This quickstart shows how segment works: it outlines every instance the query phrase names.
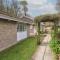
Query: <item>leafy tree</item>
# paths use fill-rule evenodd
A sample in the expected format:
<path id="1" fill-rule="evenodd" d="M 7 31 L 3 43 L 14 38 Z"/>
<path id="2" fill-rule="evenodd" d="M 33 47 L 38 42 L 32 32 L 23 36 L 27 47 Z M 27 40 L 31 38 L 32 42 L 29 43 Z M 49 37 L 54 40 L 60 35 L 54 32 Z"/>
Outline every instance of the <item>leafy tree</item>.
<path id="1" fill-rule="evenodd" d="M 21 11 L 22 8 L 22 11 L 24 11 L 24 15 L 26 15 L 28 10 L 27 5 L 28 3 L 25 1 L 12 0 L 0 0 L 0 13 L 10 15 L 8 16 L 19 17 L 20 14 L 22 14 Z M 22 6 L 23 7 L 21 7 L 21 6 Z"/>

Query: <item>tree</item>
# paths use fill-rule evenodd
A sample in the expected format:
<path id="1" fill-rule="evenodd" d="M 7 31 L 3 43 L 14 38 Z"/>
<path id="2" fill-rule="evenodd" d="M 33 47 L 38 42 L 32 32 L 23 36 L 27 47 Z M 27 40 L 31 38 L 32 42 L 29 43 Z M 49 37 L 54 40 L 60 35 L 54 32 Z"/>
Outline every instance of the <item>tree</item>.
<path id="1" fill-rule="evenodd" d="M 0 8 L 1 12 L 2 12 L 4 8 L 3 4 L 3 0 L 0 0 Z"/>
<path id="2" fill-rule="evenodd" d="M 60 13 L 60 0 L 57 0 L 56 6 L 56 10 Z"/>
<path id="3" fill-rule="evenodd" d="M 17 0 L 0 0 L 0 13 L 10 15 L 8 16 L 17 17 L 19 13 L 19 16 L 21 12 L 20 9 L 21 5 L 20 7 L 20 2 Z"/>
<path id="4" fill-rule="evenodd" d="M 15 13 L 16 16 L 18 16 L 18 11 L 20 14 L 20 5 L 19 1 L 15 0 L 12 0 Z"/>
<path id="5" fill-rule="evenodd" d="M 12 4 L 13 8 L 12 6 L 14 12 L 15 18 L 17 15 L 17 8 L 18 4 L 17 6 L 17 0 L 12 0 Z"/>
<path id="6" fill-rule="evenodd" d="M 2 6 L 2 0 L 0 0 L 0 12 L 1 14 Z"/>
<path id="7" fill-rule="evenodd" d="M 21 4 L 23 8 L 22 9 L 24 12 L 25 17 L 27 14 L 28 9 L 27 7 L 28 3 L 25 1 L 20 1 L 20 5 Z"/>

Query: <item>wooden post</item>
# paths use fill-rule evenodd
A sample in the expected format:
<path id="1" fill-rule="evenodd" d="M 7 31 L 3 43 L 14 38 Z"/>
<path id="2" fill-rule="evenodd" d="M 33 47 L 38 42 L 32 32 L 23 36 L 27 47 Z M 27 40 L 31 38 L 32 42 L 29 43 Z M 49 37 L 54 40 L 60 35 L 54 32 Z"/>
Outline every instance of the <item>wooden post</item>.
<path id="1" fill-rule="evenodd" d="M 38 31 L 37 43 L 39 46 L 40 42 L 40 22 L 38 22 L 37 28 L 38 26 L 37 30 L 38 28 L 37 32 Z"/>
<path id="2" fill-rule="evenodd" d="M 57 26 L 58 22 L 56 19 L 54 22 L 54 37 L 55 39 L 58 32 L 58 24 Z"/>

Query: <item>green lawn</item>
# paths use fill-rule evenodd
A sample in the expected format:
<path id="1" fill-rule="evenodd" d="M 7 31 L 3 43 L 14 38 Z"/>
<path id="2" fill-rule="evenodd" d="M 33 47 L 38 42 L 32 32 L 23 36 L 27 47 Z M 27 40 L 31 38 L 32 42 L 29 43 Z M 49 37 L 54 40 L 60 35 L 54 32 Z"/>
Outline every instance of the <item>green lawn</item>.
<path id="1" fill-rule="evenodd" d="M 31 60 L 31 57 L 37 47 L 37 39 L 33 38 L 35 37 L 31 37 L 29 38 L 28 38 L 23 41 L 22 41 L 15 45 L 9 48 L 4 51 L 0 52 L 0 60 Z"/>

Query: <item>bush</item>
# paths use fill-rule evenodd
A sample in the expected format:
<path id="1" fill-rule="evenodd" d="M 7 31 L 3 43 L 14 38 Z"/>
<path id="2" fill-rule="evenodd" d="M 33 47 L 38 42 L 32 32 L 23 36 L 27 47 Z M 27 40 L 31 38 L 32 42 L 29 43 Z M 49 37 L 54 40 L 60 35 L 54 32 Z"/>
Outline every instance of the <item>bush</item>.
<path id="1" fill-rule="evenodd" d="M 52 39 L 50 42 L 50 46 L 54 53 L 56 54 L 60 54 L 60 46 L 59 41 L 55 38 L 56 39 Z"/>

